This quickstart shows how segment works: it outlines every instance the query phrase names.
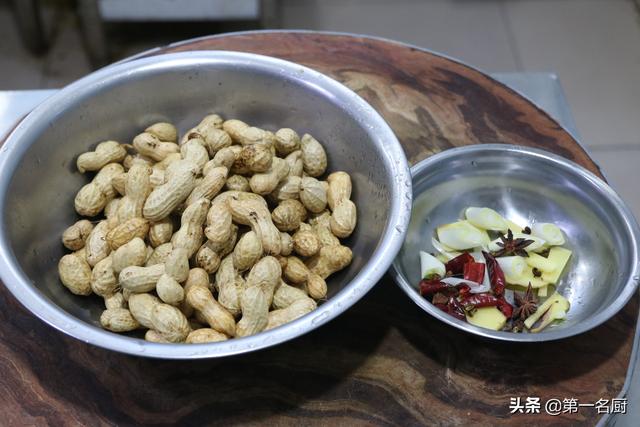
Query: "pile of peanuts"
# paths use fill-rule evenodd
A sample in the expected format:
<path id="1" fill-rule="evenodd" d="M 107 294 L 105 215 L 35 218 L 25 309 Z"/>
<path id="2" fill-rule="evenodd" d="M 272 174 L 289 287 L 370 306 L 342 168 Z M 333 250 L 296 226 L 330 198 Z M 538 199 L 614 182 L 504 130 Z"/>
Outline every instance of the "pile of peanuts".
<path id="1" fill-rule="evenodd" d="M 132 144 L 107 141 L 99 143 L 94 151 L 81 154 L 76 161 L 79 172 L 97 172 L 91 181 L 80 189 L 74 200 L 76 213 L 94 220 L 82 219 L 65 230 L 62 236 L 63 245 L 73 252 L 62 257 L 58 265 L 60 280 L 73 294 L 85 296 L 95 294 L 103 298 L 106 309 L 100 317 L 101 327 L 114 332 L 127 332 L 146 328 L 145 339 L 152 342 L 193 343 L 212 342 L 247 336 L 277 327 L 312 311 L 327 294 L 326 278 L 350 264 L 353 252 L 338 240 L 350 236 L 356 225 L 356 206 L 351 200 L 351 177 L 346 172 L 334 172 L 321 181 L 327 167 L 327 156 L 321 144 L 310 135 L 299 136 L 294 130 L 286 128 L 273 132 L 250 126 L 239 120 L 223 120 L 219 115 L 210 114 L 183 136 L 178 144 L 178 130 L 170 123 L 156 123 L 134 138 Z"/>

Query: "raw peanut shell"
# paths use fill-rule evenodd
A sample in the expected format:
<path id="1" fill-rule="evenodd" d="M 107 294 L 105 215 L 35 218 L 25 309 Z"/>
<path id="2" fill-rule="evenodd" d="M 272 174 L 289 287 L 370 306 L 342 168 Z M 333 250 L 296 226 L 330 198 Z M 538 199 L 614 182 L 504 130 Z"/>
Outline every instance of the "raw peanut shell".
<path id="1" fill-rule="evenodd" d="M 157 122 L 146 128 L 144 131 L 153 135 L 161 141 L 177 143 L 177 137 L 178 133 L 176 128 L 173 124 L 165 122 Z"/>
<path id="2" fill-rule="evenodd" d="M 143 207 L 143 216 L 151 221 L 158 221 L 168 216 L 177 207 L 184 202 L 195 186 L 198 168 L 195 163 L 185 160 L 173 162 L 167 169 L 166 183 L 156 188 L 148 195 Z"/>
<path id="3" fill-rule="evenodd" d="M 139 293 L 148 292 L 154 290 L 157 282 L 164 272 L 164 264 L 158 264 L 148 267 L 131 266 L 124 269 L 119 273 L 119 283 L 122 288 L 135 293 Z"/>
<path id="4" fill-rule="evenodd" d="M 98 215 L 105 207 L 108 201 L 107 197 L 94 182 L 91 182 L 82 187 L 77 194 L 74 200 L 74 206 L 76 211 L 79 215 L 91 217 Z"/>
<path id="5" fill-rule="evenodd" d="M 64 231 L 62 237 L 62 241 L 65 247 L 73 251 L 80 250 L 85 246 L 85 242 L 93 229 L 93 225 L 90 221 L 86 220 L 80 220 L 75 223 Z"/>
<path id="6" fill-rule="evenodd" d="M 262 256 L 263 252 L 262 243 L 259 236 L 253 231 L 249 231 L 242 236 L 238 241 L 233 251 L 233 263 L 235 268 L 239 271 L 244 271 L 252 267 Z"/>
<path id="7" fill-rule="evenodd" d="M 149 242 L 154 248 L 166 243 L 170 241 L 173 234 L 173 221 L 168 217 L 159 221 L 150 224 L 149 233 Z"/>
<path id="8" fill-rule="evenodd" d="M 306 218 L 307 211 L 300 201 L 296 200 L 284 200 L 272 211 L 271 215 L 274 225 L 281 231 L 293 231 L 298 229 L 300 225 Z"/>
<path id="9" fill-rule="evenodd" d="M 140 154 L 149 158 L 157 162 L 161 161 L 169 155 L 180 151 L 179 147 L 176 143 L 170 142 L 162 142 L 156 135 L 146 132 L 144 132 L 136 136 L 133 140 L 133 146 Z"/>
<path id="10" fill-rule="evenodd" d="M 91 288 L 94 293 L 104 298 L 113 294 L 118 291 L 118 280 L 113 268 L 112 255 L 109 256 L 98 262 L 94 267 L 91 274 Z"/>
<path id="11" fill-rule="evenodd" d="M 351 235 L 355 228 L 357 219 L 356 205 L 350 199 L 343 199 L 335 206 L 331 216 L 330 225 L 331 230 L 334 235 L 340 238 L 345 238 Z"/>
<path id="12" fill-rule="evenodd" d="M 89 171 L 98 171 L 106 165 L 110 163 L 114 163 L 121 162 L 127 154 L 125 149 L 122 145 L 115 141 L 104 141 L 97 145 L 94 151 L 84 153 L 79 156 L 76 163 L 78 170 L 82 173 Z"/>
<path id="13" fill-rule="evenodd" d="M 247 178 L 241 175 L 236 174 L 229 177 L 225 183 L 225 187 L 227 190 L 236 191 L 248 192 L 250 189 L 249 182 Z"/>
<path id="14" fill-rule="evenodd" d="M 149 220 L 142 218 L 133 218 L 117 226 L 106 234 L 106 239 L 111 249 L 115 250 L 137 237 L 143 239 L 145 238 L 149 230 Z"/>
<path id="15" fill-rule="evenodd" d="M 115 308 L 106 310 L 101 314 L 100 323 L 102 327 L 113 332 L 128 332 L 137 329 L 141 326 L 132 315 L 128 309 L 124 308 Z"/>
<path id="16" fill-rule="evenodd" d="M 268 323 L 264 330 L 269 330 L 287 323 L 299 318 L 312 311 L 318 306 L 313 299 L 307 297 L 307 298 L 296 300 L 286 308 L 275 310 L 269 313 L 268 314 Z"/>
<path id="17" fill-rule="evenodd" d="M 173 249 L 173 245 L 169 242 L 159 246 L 153 250 L 152 254 L 149 256 L 145 262 L 145 266 L 147 267 L 158 264 L 163 264 Z"/>
<path id="18" fill-rule="evenodd" d="M 152 328 L 153 326 L 151 320 L 151 310 L 157 305 L 161 303 L 159 299 L 151 294 L 142 293 L 140 294 L 134 294 L 129 297 L 128 302 L 129 309 L 133 317 L 145 328 Z"/>
<path id="19" fill-rule="evenodd" d="M 351 263 L 352 257 L 352 251 L 347 247 L 340 245 L 338 246 L 328 246 L 322 247 L 318 254 L 308 260 L 306 264 L 310 271 L 317 274 L 325 280 L 330 275 L 344 268 Z"/>
<path id="20" fill-rule="evenodd" d="M 293 302 L 301 299 L 308 298 L 307 293 L 303 290 L 289 285 L 281 280 L 279 285 L 274 294 L 272 305 L 274 309 L 282 309 L 290 306 Z"/>
<path id="21" fill-rule="evenodd" d="M 317 213 L 321 212 L 326 208 L 327 200 L 326 188 L 324 184 L 316 179 L 311 177 L 304 177 L 301 181 L 301 188 L 299 196 L 302 203 L 310 212 Z"/>
<path id="22" fill-rule="evenodd" d="M 193 344 L 216 342 L 228 340 L 228 338 L 226 335 L 211 328 L 200 328 L 189 333 L 185 341 L 186 343 Z"/>
<path id="23" fill-rule="evenodd" d="M 327 178 L 328 187 L 327 194 L 327 200 L 329 207 L 332 211 L 341 201 L 350 199 L 352 190 L 352 186 L 351 179 L 348 173 L 340 171 L 329 174 Z"/>
<path id="24" fill-rule="evenodd" d="M 312 177 L 317 177 L 323 174 L 327 167 L 327 158 L 326 153 L 323 147 L 315 138 L 308 134 L 304 134 L 301 140 L 301 148 L 304 172 L 305 172 Z"/>
<path id="25" fill-rule="evenodd" d="M 184 300 L 184 291 L 182 287 L 175 279 L 166 273 L 161 276 L 156 284 L 156 292 L 159 298 L 165 303 L 172 305 L 177 305 Z"/>
<path id="26" fill-rule="evenodd" d="M 298 134 L 292 129 L 288 128 L 280 128 L 275 134 L 275 148 L 278 155 L 282 157 L 286 156 L 292 152 L 299 150 L 300 146 L 300 138 Z"/>
<path id="27" fill-rule="evenodd" d="M 181 228 L 175 233 L 171 239 L 174 248 L 183 248 L 187 250 L 188 258 L 194 255 L 202 244 L 204 235 L 203 226 L 206 219 L 210 203 L 208 199 L 202 198 L 195 201 L 186 208 L 183 213 L 181 219 Z"/>
<path id="28" fill-rule="evenodd" d="M 58 270 L 60 279 L 64 286 L 68 288 L 73 294 L 80 295 L 87 295 L 91 294 L 91 267 L 82 258 L 71 254 L 69 254 L 62 257 L 58 264 Z"/>
<path id="29" fill-rule="evenodd" d="M 264 291 L 260 286 L 255 285 L 246 288 L 243 292 L 241 298 L 241 303 L 242 317 L 238 323 L 236 331 L 237 336 L 241 337 L 253 335 L 260 332 L 266 328 L 268 321 L 269 308 L 270 304 Z"/>
<path id="30" fill-rule="evenodd" d="M 88 237 L 85 243 L 86 256 L 88 264 L 93 267 L 98 262 L 108 256 L 111 251 L 111 247 L 107 241 L 107 235 L 109 231 L 109 225 L 107 221 L 100 221 L 94 228 Z"/>
<path id="31" fill-rule="evenodd" d="M 236 325 L 233 316 L 215 300 L 209 289 L 202 286 L 192 286 L 187 293 L 187 300 L 189 304 L 201 313 L 210 327 L 229 336 L 234 336 L 236 331 Z"/>
<path id="32" fill-rule="evenodd" d="M 171 342 L 183 342 L 191 331 L 187 318 L 176 308 L 170 305 L 161 303 L 154 306 L 151 312 L 151 321 L 154 330 L 156 330 L 162 337 Z"/>

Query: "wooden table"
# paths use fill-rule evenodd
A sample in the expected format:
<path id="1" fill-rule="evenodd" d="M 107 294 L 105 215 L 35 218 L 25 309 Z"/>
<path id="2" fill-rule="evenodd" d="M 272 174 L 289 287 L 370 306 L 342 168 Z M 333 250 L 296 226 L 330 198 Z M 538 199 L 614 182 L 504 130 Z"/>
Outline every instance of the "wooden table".
<path id="1" fill-rule="evenodd" d="M 534 345 L 496 342 L 480 339 L 447 326 L 425 314 L 405 296 L 389 277 L 384 278 L 368 295 L 345 314 L 320 329 L 276 348 L 223 360 L 189 361 L 161 361 L 132 357 L 85 345 L 54 330 L 25 311 L 4 288 L 0 288 L 0 411 L 3 425 L 50 424 L 56 425 L 163 424 L 189 425 L 242 423 L 278 425 L 396 425 L 443 424 L 448 425 L 595 424 L 600 415 L 588 408 L 554 417 L 543 414 L 509 414 L 510 397 L 540 397 L 542 403 L 551 398 L 576 398 L 583 404 L 616 397 L 622 388 L 630 357 L 639 304 L 637 295 L 615 318 L 586 334 L 561 341 Z M 344 35 L 300 32 L 236 33 L 196 40 L 160 49 L 152 54 L 199 49 L 224 49 L 259 53 L 299 62 L 332 76 L 360 94 L 382 114 L 395 131 L 412 163 L 450 147 L 480 143 L 513 143 L 543 148 L 571 159 L 599 175 L 598 168 L 576 141 L 545 113 L 497 81 L 462 64 L 413 47 L 382 40 Z"/>

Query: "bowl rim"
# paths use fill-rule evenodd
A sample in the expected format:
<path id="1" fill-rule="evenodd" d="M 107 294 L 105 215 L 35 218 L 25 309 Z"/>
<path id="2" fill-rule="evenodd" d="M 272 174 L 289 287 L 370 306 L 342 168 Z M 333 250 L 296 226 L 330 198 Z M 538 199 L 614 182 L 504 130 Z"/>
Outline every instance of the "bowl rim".
<path id="1" fill-rule="evenodd" d="M 495 331 L 479 327 L 457 319 L 443 312 L 424 299 L 410 283 L 402 272 L 398 257 L 393 261 L 390 272 L 396 283 L 413 302 L 436 319 L 463 331 L 486 338 L 512 342 L 542 342 L 558 340 L 581 334 L 602 324 L 619 312 L 636 292 L 640 278 L 640 258 L 639 253 L 640 229 L 632 212 L 616 192 L 607 183 L 585 168 L 563 157 L 545 150 L 509 144 L 475 144 L 446 150 L 429 157 L 411 167 L 412 178 L 419 177 L 435 164 L 441 162 L 446 162 L 453 158 L 462 154 L 478 154 L 490 152 L 501 153 L 508 152 L 526 156 L 531 156 L 550 163 L 557 167 L 569 171 L 575 176 L 590 183 L 593 187 L 606 195 L 616 213 L 622 218 L 633 251 L 631 258 L 636 260 L 621 292 L 613 303 L 596 315 L 571 327 L 539 333 L 518 333 L 503 331 Z"/>
<path id="2" fill-rule="evenodd" d="M 398 139 L 380 114 L 361 97 L 341 83 L 313 69 L 289 61 L 245 52 L 205 50 L 164 54 L 117 63 L 98 70 L 63 88 L 34 109 L 8 136 L 0 151 L 0 211 L 3 217 L 0 227 L 0 278 L 4 285 L 25 308 L 52 327 L 74 338 L 99 347 L 133 355 L 169 359 L 195 359 L 230 356 L 267 348 L 300 336 L 330 321 L 361 299 L 382 277 L 402 245 L 411 213 L 412 182 L 408 162 Z M 26 152 L 36 140 L 35 136 L 54 120 L 57 113 L 76 99 L 92 92 L 92 87 L 106 85 L 147 72 L 199 64 L 247 66 L 295 80 L 304 84 L 322 88 L 346 109 L 357 112 L 356 119 L 366 117 L 367 131 L 375 144 L 381 146 L 382 160 L 390 172 L 390 208 L 386 226 L 374 251 L 363 267 L 343 289 L 312 312 L 290 323 L 249 337 L 235 338 L 224 342 L 200 344 L 161 344 L 121 335 L 105 330 L 79 319 L 65 311 L 39 291 L 21 268 L 9 243 L 4 217 L 6 210 L 7 191 L 15 170 Z"/>

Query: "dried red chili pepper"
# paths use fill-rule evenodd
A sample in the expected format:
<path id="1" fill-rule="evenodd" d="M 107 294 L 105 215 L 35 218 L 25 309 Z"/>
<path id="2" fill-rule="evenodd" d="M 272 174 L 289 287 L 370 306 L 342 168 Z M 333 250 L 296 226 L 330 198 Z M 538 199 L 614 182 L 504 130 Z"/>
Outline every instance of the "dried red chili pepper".
<path id="1" fill-rule="evenodd" d="M 476 262 L 469 262 L 464 265 L 463 270 L 463 279 L 471 281 L 478 283 L 482 283 L 484 279 L 485 269 L 485 264 Z"/>
<path id="2" fill-rule="evenodd" d="M 504 274 L 496 259 L 490 254 L 484 251 L 481 251 L 485 259 L 486 263 L 487 270 L 489 274 L 490 282 L 493 293 L 497 296 L 502 296 L 504 293 L 506 282 Z"/>
<path id="3" fill-rule="evenodd" d="M 450 286 L 440 281 L 439 277 L 428 280 L 424 279 L 420 281 L 419 286 L 421 296 L 430 296 L 435 294 L 435 293 L 443 291 Z"/>
<path id="4" fill-rule="evenodd" d="M 463 297 L 469 294 L 471 290 L 471 288 L 468 284 L 462 283 L 455 286 L 455 288 L 459 296 Z"/>
<path id="5" fill-rule="evenodd" d="M 455 286 L 449 285 L 448 285 L 447 289 L 441 292 L 448 297 L 454 296 L 458 296 L 459 292 L 457 288 Z"/>
<path id="6" fill-rule="evenodd" d="M 475 294 L 469 295 L 461 299 L 460 304 L 468 310 L 470 308 L 477 308 L 497 306 L 499 305 L 499 299 L 492 295 L 487 293 L 482 293 L 480 294 Z"/>
<path id="7" fill-rule="evenodd" d="M 504 297 L 505 296 L 502 296 L 498 298 L 498 303 L 497 308 L 509 319 L 512 317 L 514 308 L 513 307 Z"/>
<path id="8" fill-rule="evenodd" d="M 447 313 L 461 320 L 466 320 L 466 317 L 464 308 L 456 298 L 457 297 L 450 297 L 447 306 Z"/>
<path id="9" fill-rule="evenodd" d="M 450 260 L 445 265 L 446 272 L 450 272 L 455 275 L 456 274 L 463 274 L 465 264 L 472 262 L 474 262 L 474 259 L 469 253 L 465 252 L 460 255 Z"/>
<path id="10" fill-rule="evenodd" d="M 432 304 L 441 310 L 446 313 L 448 313 L 447 304 L 437 303 Z"/>

